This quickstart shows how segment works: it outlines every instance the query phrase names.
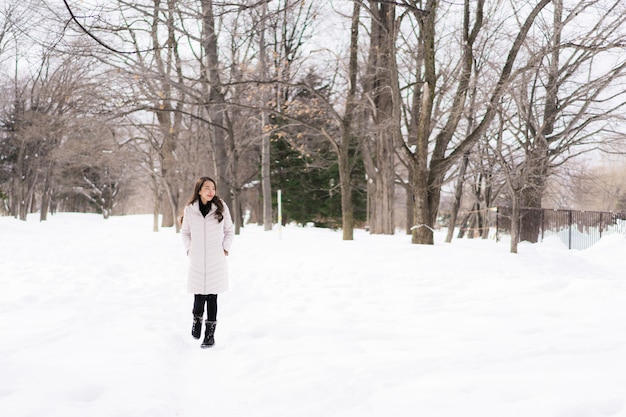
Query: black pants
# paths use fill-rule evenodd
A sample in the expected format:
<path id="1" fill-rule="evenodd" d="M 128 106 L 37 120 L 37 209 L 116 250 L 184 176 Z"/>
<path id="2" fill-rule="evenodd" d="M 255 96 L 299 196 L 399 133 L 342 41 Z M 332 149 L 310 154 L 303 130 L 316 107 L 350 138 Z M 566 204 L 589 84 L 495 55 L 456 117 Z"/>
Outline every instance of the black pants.
<path id="1" fill-rule="evenodd" d="M 217 294 L 210 294 L 206 295 L 200 294 L 195 294 L 194 299 L 193 314 L 197 317 L 203 317 L 204 313 L 204 307 L 206 302 L 207 308 L 207 321 L 216 321 L 217 311 Z"/>

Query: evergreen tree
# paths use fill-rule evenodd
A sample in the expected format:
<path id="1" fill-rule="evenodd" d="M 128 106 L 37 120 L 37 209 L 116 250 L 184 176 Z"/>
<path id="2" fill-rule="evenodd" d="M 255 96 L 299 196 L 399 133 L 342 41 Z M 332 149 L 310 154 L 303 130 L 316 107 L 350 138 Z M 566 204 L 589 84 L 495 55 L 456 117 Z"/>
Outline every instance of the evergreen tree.
<path id="1" fill-rule="evenodd" d="M 272 138 L 272 151 L 271 177 L 272 189 L 282 191 L 282 216 L 285 223 L 293 221 L 302 224 L 311 222 L 319 227 L 340 228 L 342 219 L 338 166 L 333 154 L 325 143 L 318 144 L 320 148 L 313 158 L 312 153 L 308 153 L 298 148 L 282 135 L 277 135 Z M 360 178 L 360 186 L 355 188 L 353 199 L 355 206 L 355 220 L 364 222 L 366 209 L 365 178 L 363 165 L 360 160 L 353 171 L 355 183 Z"/>

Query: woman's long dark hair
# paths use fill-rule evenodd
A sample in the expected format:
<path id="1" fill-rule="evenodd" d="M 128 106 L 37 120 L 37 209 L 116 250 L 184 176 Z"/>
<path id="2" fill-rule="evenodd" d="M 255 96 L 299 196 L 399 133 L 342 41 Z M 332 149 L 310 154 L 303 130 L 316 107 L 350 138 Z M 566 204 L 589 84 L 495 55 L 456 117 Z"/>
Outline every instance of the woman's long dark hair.
<path id="1" fill-rule="evenodd" d="M 191 205 L 196 202 L 199 198 L 199 193 L 203 185 L 206 181 L 210 181 L 214 186 L 217 189 L 216 181 L 209 177 L 204 176 L 197 179 L 194 188 L 193 193 L 189 200 L 187 201 L 186 206 Z M 216 194 L 211 201 L 216 207 L 215 217 L 220 223 L 223 219 L 223 214 L 224 208 L 223 203 L 221 198 Z M 183 217 L 181 214 L 180 219 L 181 225 L 182 223 Z"/>

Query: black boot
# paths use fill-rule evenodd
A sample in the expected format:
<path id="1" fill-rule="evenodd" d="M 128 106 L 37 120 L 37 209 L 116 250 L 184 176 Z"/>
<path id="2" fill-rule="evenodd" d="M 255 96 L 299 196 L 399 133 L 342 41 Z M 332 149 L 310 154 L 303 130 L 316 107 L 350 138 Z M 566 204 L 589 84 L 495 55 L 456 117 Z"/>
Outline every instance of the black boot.
<path id="1" fill-rule="evenodd" d="M 193 321 L 192 330 L 191 334 L 195 339 L 199 339 L 201 335 L 202 319 L 202 317 L 194 316 Z"/>
<path id="2" fill-rule="evenodd" d="M 216 326 L 216 321 L 212 321 L 206 320 L 205 322 L 206 326 L 205 335 L 204 339 L 201 345 L 201 348 L 208 348 L 212 347 L 215 343 L 214 338 L 214 334 Z"/>

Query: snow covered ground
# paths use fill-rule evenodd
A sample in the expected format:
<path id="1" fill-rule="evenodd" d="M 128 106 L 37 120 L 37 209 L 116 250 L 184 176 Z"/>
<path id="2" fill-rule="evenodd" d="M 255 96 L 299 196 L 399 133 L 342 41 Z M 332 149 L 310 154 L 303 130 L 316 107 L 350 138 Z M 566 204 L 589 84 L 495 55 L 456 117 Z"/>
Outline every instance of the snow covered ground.
<path id="1" fill-rule="evenodd" d="M 0 415 L 10 417 L 116 417 L 163 417 L 208 415 L 224 417 L 373 416 L 587 417 L 626 416 L 626 238 L 622 235 L 608 236 L 587 251 L 568 251 L 556 238 L 537 245 L 521 244 L 517 256 L 508 252 L 508 244 L 479 240 L 456 240 L 447 245 L 438 233 L 435 246 L 411 245 L 407 235 L 373 236 L 357 230 L 354 241 L 342 242 L 340 232 L 310 228 L 289 227 L 269 232 L 248 225 L 236 239 L 229 260 L 231 291 L 220 296 L 215 348 L 203 350 L 190 335 L 192 296 L 185 293 L 186 258 L 179 235 L 170 230 L 151 232 L 151 216 L 112 217 L 107 221 L 96 215 L 59 213 L 43 223 L 0 217 Z"/>

